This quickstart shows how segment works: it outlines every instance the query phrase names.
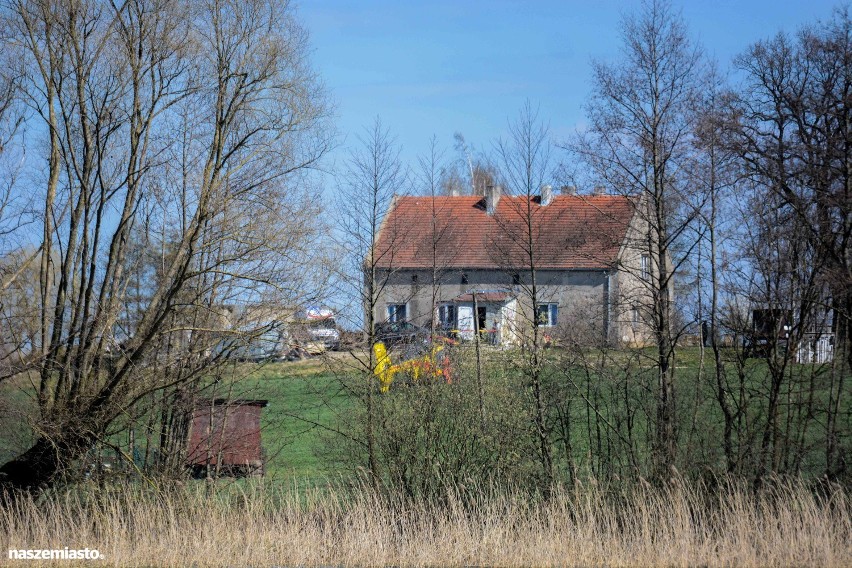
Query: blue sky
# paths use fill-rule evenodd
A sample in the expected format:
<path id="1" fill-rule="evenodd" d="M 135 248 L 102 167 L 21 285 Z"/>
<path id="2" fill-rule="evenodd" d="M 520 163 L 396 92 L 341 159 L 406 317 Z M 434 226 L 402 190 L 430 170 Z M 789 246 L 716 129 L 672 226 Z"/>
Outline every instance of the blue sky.
<path id="1" fill-rule="evenodd" d="M 622 14 L 639 9 L 639 0 L 607 0 L 522 2 L 507 0 L 477 1 L 302 0 L 298 8 L 299 17 L 311 35 L 314 67 L 321 75 L 335 104 L 341 147 L 331 153 L 330 167 L 344 155 L 343 148 L 355 142 L 355 136 L 378 115 L 397 138 L 406 161 L 413 164 L 417 156 L 425 154 L 433 134 L 452 156 L 453 132 L 461 132 L 472 146 L 487 150 L 504 131 L 508 119 L 515 116 L 526 99 L 539 106 L 542 118 L 549 121 L 554 138 L 561 141 L 583 123 L 583 105 L 590 90 L 590 63 L 592 59 L 615 60 L 620 50 L 619 27 Z M 826 0 L 791 1 L 751 0 L 675 1 L 695 39 L 726 69 L 733 57 L 755 41 L 783 30 L 793 32 L 802 24 L 828 18 L 838 2 Z"/>

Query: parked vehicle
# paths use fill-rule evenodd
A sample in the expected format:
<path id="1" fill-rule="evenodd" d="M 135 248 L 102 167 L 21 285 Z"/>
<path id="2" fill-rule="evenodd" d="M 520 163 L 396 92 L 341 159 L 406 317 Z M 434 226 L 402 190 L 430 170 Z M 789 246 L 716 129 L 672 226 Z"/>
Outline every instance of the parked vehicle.
<path id="1" fill-rule="evenodd" d="M 414 343 L 427 343 L 429 339 L 430 333 L 428 329 L 422 327 L 406 321 L 401 321 L 397 322 L 383 322 L 375 325 L 375 341 L 383 343 L 389 348 L 399 345 L 406 345 Z"/>
<path id="2" fill-rule="evenodd" d="M 793 315 L 791 310 L 761 308 L 752 310 L 751 334 L 744 338 L 744 354 L 746 358 L 764 358 L 769 357 L 773 346 L 777 347 L 782 352 L 786 351 L 793 320 Z"/>
<path id="3" fill-rule="evenodd" d="M 285 346 L 284 339 L 285 334 L 281 324 L 272 323 L 261 334 L 240 337 L 233 341 L 224 341 L 215 349 L 219 354 L 224 353 L 228 358 L 239 361 L 252 362 L 260 362 L 280 359 Z"/>
<path id="4" fill-rule="evenodd" d="M 429 344 L 431 334 L 430 330 L 424 327 L 405 321 L 399 322 L 383 322 L 376 325 L 375 341 L 383 343 L 389 348 L 400 345 L 425 344 Z M 438 329 L 435 333 L 435 342 L 447 345 L 455 345 L 457 342 L 446 334 L 443 330 Z"/>
<path id="5" fill-rule="evenodd" d="M 330 309 L 315 307 L 310 307 L 299 311 L 295 314 L 294 321 L 290 328 L 290 342 L 300 344 L 308 353 L 315 354 L 327 350 L 337 350 L 340 346 L 340 333 L 338 329 L 334 312 Z"/>
<path id="6" fill-rule="evenodd" d="M 320 354 L 330 349 L 335 350 L 340 347 L 340 333 L 337 326 L 334 312 L 326 308 L 310 307 L 295 310 L 272 306 L 229 308 L 231 318 L 230 331 L 237 333 L 226 333 L 216 347 L 211 350 L 211 355 L 223 356 L 236 361 L 255 362 L 292 360 Z"/>

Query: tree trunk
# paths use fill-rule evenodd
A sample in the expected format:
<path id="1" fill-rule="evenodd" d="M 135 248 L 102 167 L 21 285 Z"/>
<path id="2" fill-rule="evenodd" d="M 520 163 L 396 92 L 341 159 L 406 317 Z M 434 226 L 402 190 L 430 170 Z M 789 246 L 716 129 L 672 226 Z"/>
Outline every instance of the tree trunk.
<path id="1" fill-rule="evenodd" d="M 28 450 L 0 467 L 0 492 L 35 491 L 56 481 L 69 465 L 84 455 L 92 445 L 95 439 L 92 434 L 86 435 L 73 431 L 62 434 L 59 438 L 40 437 Z"/>

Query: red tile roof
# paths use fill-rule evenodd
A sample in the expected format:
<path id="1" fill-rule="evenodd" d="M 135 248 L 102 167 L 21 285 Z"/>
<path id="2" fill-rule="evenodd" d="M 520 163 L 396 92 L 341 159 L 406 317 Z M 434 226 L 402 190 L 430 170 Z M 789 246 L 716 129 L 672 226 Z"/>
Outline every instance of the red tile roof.
<path id="1" fill-rule="evenodd" d="M 433 198 L 420 196 L 397 197 L 385 218 L 376 248 L 379 268 L 430 268 L 434 265 L 442 269 L 482 268 L 511 270 L 528 268 L 530 264 L 530 247 L 537 269 L 605 269 L 614 265 L 633 212 L 633 205 L 629 198 L 620 196 L 592 196 L 556 195 L 548 206 L 540 206 L 539 198 L 516 197 L 503 195 L 493 216 L 486 213 L 484 199 L 477 196 L 435 197 L 433 214 Z"/>

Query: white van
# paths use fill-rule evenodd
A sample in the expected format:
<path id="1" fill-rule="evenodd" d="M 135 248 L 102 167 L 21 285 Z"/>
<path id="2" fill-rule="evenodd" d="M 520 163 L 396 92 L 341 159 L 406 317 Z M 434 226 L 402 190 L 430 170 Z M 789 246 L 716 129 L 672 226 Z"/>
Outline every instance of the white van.
<path id="1" fill-rule="evenodd" d="M 299 311 L 295 315 L 295 326 L 301 333 L 307 343 L 306 349 L 310 352 L 322 351 L 327 349 L 336 350 L 340 345 L 340 334 L 337 326 L 334 312 L 330 309 L 314 307 L 310 307 Z"/>

